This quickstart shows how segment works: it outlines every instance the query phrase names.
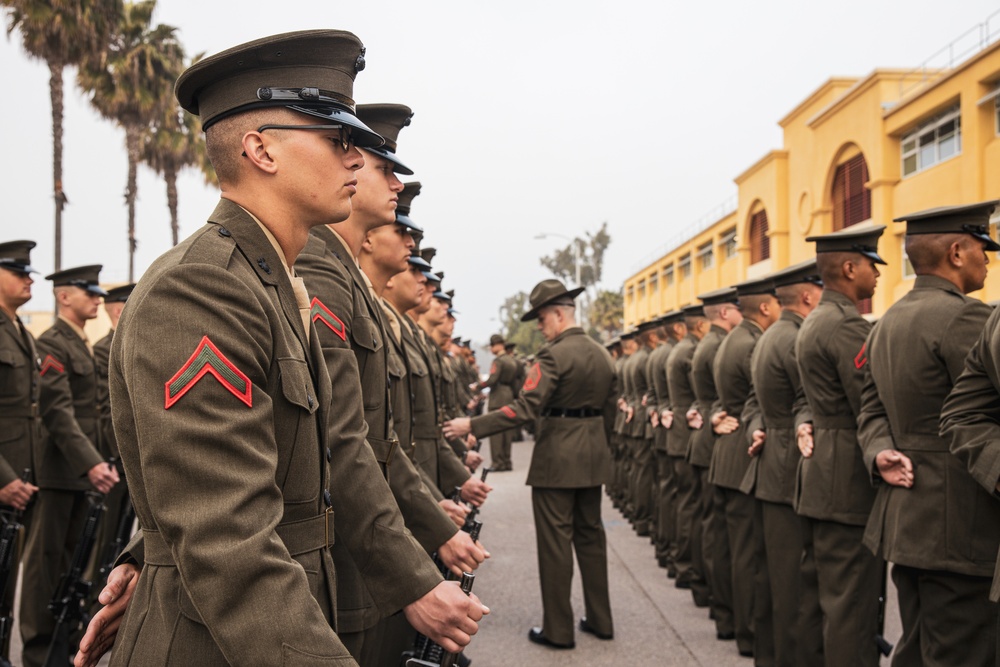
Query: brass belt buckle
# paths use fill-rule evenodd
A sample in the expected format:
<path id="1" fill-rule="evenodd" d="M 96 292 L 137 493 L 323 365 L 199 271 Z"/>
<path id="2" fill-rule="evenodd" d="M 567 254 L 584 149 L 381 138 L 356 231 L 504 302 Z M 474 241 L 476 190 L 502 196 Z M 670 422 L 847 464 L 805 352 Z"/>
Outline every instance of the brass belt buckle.
<path id="1" fill-rule="evenodd" d="M 399 445 L 399 439 L 395 438 L 389 442 L 390 444 L 386 459 L 385 465 L 387 469 L 388 469 L 395 450 Z"/>
<path id="2" fill-rule="evenodd" d="M 324 513 L 325 548 L 329 548 L 331 546 L 330 537 L 330 529 L 329 525 L 330 521 L 330 517 L 333 513 L 332 508 L 328 507 Z"/>

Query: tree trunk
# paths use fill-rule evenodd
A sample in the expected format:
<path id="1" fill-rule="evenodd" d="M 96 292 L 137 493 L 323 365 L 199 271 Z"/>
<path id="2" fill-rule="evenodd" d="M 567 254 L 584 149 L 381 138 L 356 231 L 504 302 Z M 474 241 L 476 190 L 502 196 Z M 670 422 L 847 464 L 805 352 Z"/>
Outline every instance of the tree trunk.
<path id="1" fill-rule="evenodd" d="M 54 243 L 54 271 L 61 271 L 62 223 L 62 211 L 66 201 L 62 186 L 63 124 L 64 109 L 63 102 L 63 70 L 64 66 L 61 61 L 51 60 L 48 64 L 50 72 L 50 95 L 52 114 L 53 157 L 53 192 L 55 208 Z"/>
<path id="2" fill-rule="evenodd" d="M 128 178 L 125 195 L 128 211 L 128 229 L 129 263 L 128 279 L 130 283 L 134 282 L 135 267 L 134 256 L 137 246 L 135 230 L 135 206 L 137 195 L 137 167 L 141 158 L 140 151 L 140 142 L 141 128 L 137 125 L 129 123 L 125 126 L 128 161 Z"/>
<path id="3" fill-rule="evenodd" d="M 172 245 L 176 246 L 179 240 L 178 201 L 177 184 L 177 169 L 171 164 L 164 168 L 164 177 L 166 184 L 167 200 L 171 223 Z"/>

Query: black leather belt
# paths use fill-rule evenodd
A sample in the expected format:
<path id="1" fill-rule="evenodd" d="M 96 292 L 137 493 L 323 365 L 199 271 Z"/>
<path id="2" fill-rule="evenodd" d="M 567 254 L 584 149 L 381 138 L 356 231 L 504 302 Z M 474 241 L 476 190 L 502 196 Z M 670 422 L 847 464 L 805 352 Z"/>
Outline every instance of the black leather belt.
<path id="1" fill-rule="evenodd" d="M 542 411 L 542 416 L 547 417 L 572 418 L 588 418 L 597 417 L 602 415 L 602 411 L 591 408 L 574 408 L 570 409 L 564 408 L 547 408 Z"/>

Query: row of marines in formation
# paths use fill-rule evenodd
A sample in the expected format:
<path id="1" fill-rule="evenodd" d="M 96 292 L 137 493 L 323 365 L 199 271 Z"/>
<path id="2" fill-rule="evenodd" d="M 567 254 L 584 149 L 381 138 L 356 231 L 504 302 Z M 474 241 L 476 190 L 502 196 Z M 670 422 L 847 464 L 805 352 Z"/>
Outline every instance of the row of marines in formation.
<path id="1" fill-rule="evenodd" d="M 608 493 L 641 536 L 650 536 L 659 562 L 678 588 L 690 589 L 695 606 L 710 608 L 719 640 L 735 640 L 738 651 L 763 666 L 873 666 L 893 648 L 882 636 L 887 561 L 892 564 L 903 630 L 892 657 L 892 665 L 994 665 L 997 654 L 997 585 L 990 588 L 1000 544 L 1000 372 L 995 355 L 1000 338 L 1000 312 L 967 294 L 984 287 L 989 253 L 1000 249 L 988 231 L 997 200 L 978 204 L 937 208 L 905 216 L 905 251 L 916 275 L 912 289 L 873 324 L 859 313 L 859 305 L 873 296 L 882 260 L 876 249 L 885 226 L 867 223 L 806 240 L 815 243 L 815 259 L 699 297 L 700 302 L 639 326 L 611 344 L 624 389 L 613 442 L 614 474 Z"/>
<path id="2" fill-rule="evenodd" d="M 413 174 L 395 153 L 398 134 L 410 122 L 411 110 L 399 104 L 358 105 L 355 119 L 385 142 L 366 146 L 349 215 L 342 223 L 315 227 L 291 272 L 272 237 L 254 247 L 250 232 L 265 228 L 225 198 L 213 216 L 212 234 L 223 242 L 236 235 L 250 247 L 262 280 L 274 270 L 290 275 L 308 345 L 318 344 L 328 365 L 334 410 L 327 417 L 340 443 L 327 445 L 322 520 L 297 519 L 289 507 L 312 511 L 309 497 L 287 499 L 278 532 L 292 557 L 301 558 L 307 573 L 325 569 L 327 563 L 310 561 L 316 538 L 331 549 L 336 577 L 336 610 L 322 610 L 353 659 L 362 665 L 400 665 L 400 656 L 414 648 L 418 630 L 454 652 L 467 643 L 482 612 L 467 612 L 439 582 L 474 570 L 489 554 L 470 531 L 470 521 L 492 487 L 473 472 L 483 463 L 474 437 L 446 440 L 441 423 L 476 411 L 488 386 L 491 408 L 509 403 L 524 378 L 523 368 L 499 336 L 490 341 L 497 361 L 483 382 L 467 342 L 453 337 L 456 311 L 452 307 L 453 291 L 442 291 L 443 272 L 431 272 L 435 249 L 419 246 L 424 232 L 408 214 L 420 183 L 402 183 L 396 174 Z M 95 491 L 108 509 L 95 552 L 112 539 L 120 514 L 128 510 L 129 492 L 118 446 L 123 422 L 110 409 L 126 402 L 109 388 L 111 346 L 134 284 L 105 291 L 99 286 L 99 264 L 51 273 L 58 313 L 56 323 L 35 342 L 16 313 L 32 296 L 31 240 L 0 243 L 0 502 L 26 529 L 20 625 L 25 667 L 44 665 L 56 622 L 48 605 L 75 549 Z M 227 485 L 226 470 L 248 465 L 222 448 L 208 460 L 183 443 L 197 440 L 198 427 L 227 430 L 240 446 L 272 427 L 253 418 L 230 424 L 214 403 L 242 402 L 248 409 L 267 399 L 243 374 L 249 363 L 233 350 L 253 345 L 250 340 L 229 340 L 206 324 L 204 340 L 172 378 L 148 369 L 151 388 L 131 389 L 130 401 L 159 401 L 160 413 L 184 405 L 192 430 L 171 432 L 177 443 L 176 475 L 203 475 L 207 495 L 188 498 L 172 495 L 168 478 L 159 480 L 181 526 L 206 525 L 226 533 L 225 521 L 212 522 L 214 512 L 231 512 L 217 493 Z M 289 659 L 289 649 L 235 630 L 207 647 L 198 633 L 178 631 L 169 650 L 171 664 L 313 664 Z M 257 51 L 305 49 L 316 62 L 301 64 L 321 81 L 330 62 L 355 64 L 356 38 L 328 31 L 275 37 L 252 45 Z M 121 589 L 134 587 L 138 565 L 170 566 L 173 554 L 157 531 L 141 530 L 126 548 L 111 579 Z M 314 413 L 323 398 L 316 369 L 299 368 L 290 352 L 271 381 L 294 409 Z M 114 640 L 121 608 L 113 605 L 100 614 L 82 643 L 76 664 L 94 664 Z M 250 585 L 252 602 L 288 596 L 273 570 L 264 579 L 239 583 L 240 563 L 232 563 L 233 572 L 218 572 L 214 586 Z M 176 599 L 166 604 L 197 623 L 216 614 L 218 623 L 239 623 L 244 610 L 207 607 Z M 170 317 L 196 321 L 207 316 L 176 290 L 161 311 Z M 113 328 L 106 337 L 91 346 L 84 327 L 96 315 L 102 298 Z M 247 296 L 217 295 L 207 305 L 240 321 Z M 493 470 L 510 469 L 511 431 L 492 439 Z M 275 609 L 269 624 L 308 626 L 292 604 Z M 226 59 L 208 59 L 199 71 L 204 80 L 225 79 Z M 304 424 L 283 428 L 274 406 L 276 438 L 303 438 Z M 250 558 L 266 558 L 268 546 L 249 543 L 240 550 Z M 120 661 L 143 660 L 131 635 Z M 7 586 L 2 614 L 11 616 L 14 585 Z M 375 523 L 351 522 L 364 504 Z M 382 479 L 372 479 L 366 460 L 373 455 Z M 352 459 L 343 454 L 345 441 L 357 444 Z M 255 591 L 266 582 L 275 585 L 273 593 Z M 147 339 L 142 345 L 174 345 Z"/>

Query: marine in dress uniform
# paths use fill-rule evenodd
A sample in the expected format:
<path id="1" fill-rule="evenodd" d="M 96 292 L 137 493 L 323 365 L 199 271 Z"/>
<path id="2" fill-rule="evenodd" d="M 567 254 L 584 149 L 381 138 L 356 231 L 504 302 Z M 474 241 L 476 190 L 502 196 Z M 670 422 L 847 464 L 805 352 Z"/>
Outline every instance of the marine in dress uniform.
<path id="1" fill-rule="evenodd" d="M 650 355 L 647 368 L 651 391 L 647 411 L 653 431 L 653 449 L 655 477 L 654 496 L 654 537 L 655 555 L 661 567 L 667 567 L 672 546 L 675 542 L 676 504 L 677 490 L 667 452 L 667 429 L 662 420 L 662 415 L 670 410 L 669 390 L 667 371 L 667 360 L 678 339 L 668 334 L 668 327 L 673 328 L 674 324 L 683 322 L 681 311 L 674 311 L 659 319 L 657 333 L 658 345 Z"/>
<path id="2" fill-rule="evenodd" d="M 856 303 L 873 295 L 879 273 L 875 264 L 885 264 L 877 252 L 877 242 L 885 226 L 865 224 L 806 240 L 816 242 L 817 264 L 825 286 L 819 305 L 803 323 L 796 341 L 796 353 L 805 400 L 795 416 L 798 444 L 803 456 L 798 469 L 795 503 L 797 514 L 808 518 L 806 544 L 813 546 L 802 561 L 807 573 L 815 566 L 819 600 L 824 617 L 824 654 L 827 665 L 878 665 L 876 641 L 881 565 L 861 542 L 874 496 L 870 471 L 865 465 L 857 437 L 857 423 L 867 358 L 866 340 L 872 325 L 858 314 Z"/>
<path id="3" fill-rule="evenodd" d="M 780 307 L 774 295 L 773 281 L 766 276 L 736 284 L 735 289 L 742 318 L 721 343 L 713 363 L 713 374 L 719 397 L 710 410 L 710 423 L 717 436 L 713 451 L 708 481 L 716 488 L 716 497 L 725 520 L 731 559 L 734 619 L 737 645 L 741 655 L 752 655 L 758 665 L 772 664 L 774 650 L 769 591 L 763 562 L 758 564 L 754 554 L 755 506 L 752 497 L 739 489 L 750 463 L 746 445 L 746 422 L 741 419 L 744 406 L 752 387 L 750 359 L 759 338 L 780 317 Z"/>
<path id="4" fill-rule="evenodd" d="M 712 407 L 719 399 L 713 368 L 718 350 L 728 333 L 741 322 L 742 316 L 736 304 L 736 291 L 729 286 L 700 295 L 698 299 L 702 301 L 703 315 L 709 327 L 699 343 L 692 358 L 691 375 L 696 401 L 685 416 L 689 427 L 695 429 L 690 438 L 688 460 L 701 480 L 703 499 L 701 506 L 701 545 L 706 577 L 711 592 L 712 610 L 715 617 L 717 636 L 721 641 L 735 639 L 737 635 L 733 605 L 732 557 L 725 520 L 723 494 L 710 481 L 709 474 L 716 438 L 710 422 Z M 742 644 L 738 648 L 745 652 L 752 650 L 752 643 L 744 630 Z"/>
<path id="5" fill-rule="evenodd" d="M 383 227 L 402 241 L 396 269 L 404 268 L 413 242 L 405 226 L 395 221 L 396 201 L 404 186 L 395 173 L 413 174 L 395 155 L 398 132 L 409 123 L 412 111 L 403 105 L 377 104 L 358 106 L 358 118 L 386 138 L 385 146 L 362 149 L 367 165 L 356 172 L 359 192 L 352 200 L 351 214 L 345 222 L 316 227 L 295 265 L 311 297 L 310 311 L 332 375 L 337 383 L 352 387 L 353 403 L 357 406 L 360 393 L 367 442 L 377 461 L 384 466 L 391 491 L 408 527 L 427 552 L 437 548 L 456 535 L 456 528 L 424 486 L 411 461 L 399 449 L 399 441 L 393 426 L 390 388 L 393 365 L 401 374 L 403 362 L 392 363 L 384 316 L 375 286 L 358 262 L 368 235 Z M 384 664 L 385 625 L 379 622 L 386 616 L 368 590 L 363 561 L 357 561 L 346 547 L 336 543 L 332 550 L 337 573 L 337 634 L 362 665 Z M 416 599 L 428 591 L 434 583 L 419 571 L 432 564 L 426 554 L 413 582 L 405 581 Z M 358 375 L 336 371 L 344 367 L 340 358 L 347 349 L 355 358 Z"/>
<path id="6" fill-rule="evenodd" d="M 630 480 L 633 496 L 633 526 L 638 536 L 643 537 L 651 535 L 653 528 L 653 499 L 654 461 L 652 447 L 652 430 L 645 406 L 646 398 L 649 388 L 647 370 L 651 349 L 649 345 L 650 331 L 650 323 L 645 323 L 638 328 L 636 335 L 637 350 L 630 358 L 628 369 L 630 380 L 630 392 L 626 397 L 631 417 L 629 424 L 631 428 L 631 453 L 632 469 Z"/>
<path id="7" fill-rule="evenodd" d="M 490 339 L 490 350 L 495 355 L 488 378 L 479 384 L 479 389 L 489 387 L 488 409 L 495 410 L 512 402 L 521 385 L 517 383 L 519 372 L 519 365 L 514 358 L 506 352 L 504 338 L 498 334 L 493 334 Z M 511 447 L 518 429 L 511 429 L 490 436 L 491 471 L 507 471 L 512 470 Z"/>
<path id="8" fill-rule="evenodd" d="M 763 563 L 767 576 L 763 582 L 770 590 L 758 594 L 756 599 L 766 601 L 770 596 L 774 633 L 774 663 L 776 667 L 799 667 L 822 666 L 822 617 L 815 591 L 815 572 L 807 574 L 813 583 L 808 587 L 802 587 L 800 577 L 794 576 L 801 566 L 804 543 L 803 519 L 792 508 L 797 467 L 801 456 L 795 441 L 794 420 L 795 401 L 801 396 L 799 372 L 795 354 L 795 340 L 804 319 L 818 304 L 823 289 L 814 258 L 775 273 L 772 278 L 779 303 L 782 307 L 780 319 L 760 336 L 751 358 L 752 387 L 742 413 L 751 460 L 741 487 L 745 493 L 753 494 L 756 502 L 755 551 L 759 568 Z M 807 598 L 802 591 L 812 593 Z"/>
<path id="9" fill-rule="evenodd" d="M 351 91 L 355 74 L 364 66 L 364 48 L 351 33 L 318 29 L 264 38 L 202 60 L 182 74 L 176 89 L 181 106 L 203 118 L 209 152 L 226 193 L 207 225 L 154 263 L 133 292 L 112 345 L 110 384 L 114 424 L 141 527 L 144 566 L 118 638 L 111 664 L 356 664 L 334 632 L 336 601 L 335 571 L 329 548 L 336 535 L 366 567 L 368 591 L 386 614 L 405 606 L 416 615 L 429 598 L 411 604 L 423 586 L 434 588 L 440 577 L 406 529 L 364 436 L 361 411 L 341 409 L 352 400 L 331 383 L 302 280 L 290 268 L 311 227 L 347 217 L 361 156 L 353 144 L 377 146 L 382 140 L 355 117 Z M 431 624 L 442 642 L 449 632 L 464 643 L 481 609 L 453 596 L 451 621 Z M 287 189 L 311 188 L 314 196 L 288 197 Z"/>
<path id="10" fill-rule="evenodd" d="M 988 231 L 990 217 L 999 202 L 995 200 L 977 204 L 930 209 L 895 219 L 906 223 L 905 249 L 916 274 L 912 290 L 889 308 L 872 329 L 866 348 L 868 360 L 857 431 L 867 469 L 872 472 L 877 492 L 863 542 L 878 556 L 893 564 L 892 575 L 897 590 L 903 633 L 893 656 L 893 665 L 994 665 L 996 660 L 997 605 L 989 601 L 989 589 L 1000 538 L 1000 506 L 989 492 L 980 487 L 962 462 L 948 451 L 949 439 L 938 435 L 941 407 L 964 367 L 967 354 L 979 338 L 992 308 L 966 294 L 983 288 L 987 272 L 988 252 L 1000 250 Z"/>
<path id="11" fill-rule="evenodd" d="M 22 525 L 22 542 L 30 531 L 34 495 L 38 490 L 34 483 L 34 452 L 41 442 L 39 407 L 41 382 L 39 372 L 39 361 L 34 339 L 18 317 L 17 310 L 31 299 L 32 273 L 37 273 L 30 263 L 30 251 L 36 244 L 31 240 L 0 242 L 0 511 L 23 511 L 20 521 Z M 21 552 L 17 551 L 12 560 L 7 585 L 0 608 L 0 615 L 7 617 L 12 615 Z M 0 646 L 0 654 L 8 656 L 8 645 Z M 26 469 L 29 478 L 21 480 Z"/>
<path id="12" fill-rule="evenodd" d="M 622 333 L 618 341 L 620 345 L 620 356 L 616 359 L 615 364 L 621 394 L 617 402 L 617 411 L 613 427 L 612 442 L 615 476 L 612 486 L 616 489 L 617 506 L 625 518 L 631 520 L 632 508 L 631 488 L 629 482 L 631 467 L 628 431 L 630 427 L 626 422 L 628 418 L 628 406 L 625 396 L 630 384 L 629 360 L 636 350 L 635 331 L 630 330 Z"/>
<path id="13" fill-rule="evenodd" d="M 573 615 L 570 599 L 574 549 L 582 577 L 586 615 L 580 623 L 581 630 L 606 639 L 613 638 L 613 626 L 609 600 L 605 532 L 600 518 L 601 486 L 609 479 L 610 461 L 607 438 L 612 426 L 618 393 L 613 362 L 605 350 L 575 325 L 573 300 L 584 288 L 567 289 L 559 280 L 549 279 L 537 284 L 528 298 L 532 308 L 522 317 L 522 322 L 537 319 L 548 344 L 541 348 L 518 399 L 501 409 L 469 420 L 459 419 L 446 425 L 446 432 L 460 435 L 470 429 L 478 438 L 537 418 L 538 432 L 527 479 L 532 491 L 543 605 L 543 625 L 528 632 L 530 641 L 556 648 L 571 648 L 575 645 Z"/>
<path id="14" fill-rule="evenodd" d="M 67 569 L 82 532 L 90 502 L 86 491 L 110 492 L 119 478 L 100 451 L 97 393 L 97 376 L 92 350 L 83 328 L 88 320 L 96 317 L 100 299 L 106 292 L 97 285 L 101 265 L 90 265 L 63 270 L 46 277 L 53 282 L 59 315 L 54 325 L 38 338 L 37 348 L 41 363 L 40 373 L 41 383 L 40 408 L 46 435 L 34 453 L 38 494 L 33 526 L 25 551 L 25 565 L 20 620 L 24 645 L 23 662 L 33 667 L 43 664 L 55 627 L 55 618 L 47 607 L 61 576 Z"/>

